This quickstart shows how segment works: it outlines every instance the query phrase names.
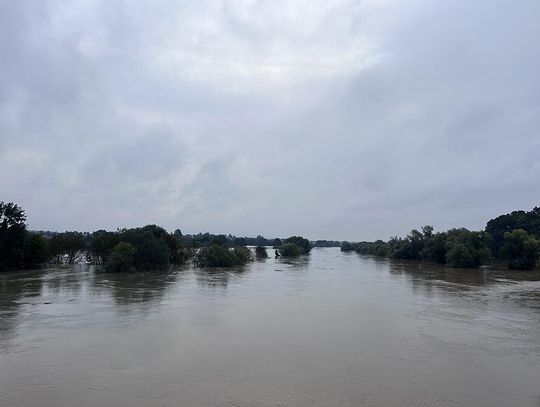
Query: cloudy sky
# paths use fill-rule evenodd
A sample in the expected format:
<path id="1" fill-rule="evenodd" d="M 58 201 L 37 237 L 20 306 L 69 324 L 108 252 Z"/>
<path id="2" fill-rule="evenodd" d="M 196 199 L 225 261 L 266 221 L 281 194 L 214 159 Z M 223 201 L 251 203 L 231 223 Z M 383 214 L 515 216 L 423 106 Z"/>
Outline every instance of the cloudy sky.
<path id="1" fill-rule="evenodd" d="M 27 212 L 30 229 L 91 230 L 158 223 L 170 230 L 180 227 L 186 233 L 204 231 L 273 237 L 301 234 L 313 239 L 384 239 L 427 223 L 439 230 L 457 226 L 482 229 L 488 219 L 514 209 L 528 209 L 540 204 L 540 2 L 536 0 L 259 0 L 42 0 L 0 0 L 0 200 L 18 202 Z"/>

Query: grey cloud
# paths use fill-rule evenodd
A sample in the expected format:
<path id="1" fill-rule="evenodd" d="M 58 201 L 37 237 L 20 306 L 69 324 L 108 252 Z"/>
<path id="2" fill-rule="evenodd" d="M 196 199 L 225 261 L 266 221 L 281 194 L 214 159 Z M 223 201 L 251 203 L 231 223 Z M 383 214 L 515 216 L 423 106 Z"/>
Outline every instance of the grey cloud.
<path id="1" fill-rule="evenodd" d="M 501 212 L 538 205 L 540 102 L 540 56 L 536 51 L 540 6 L 534 1 L 391 1 L 242 1 L 140 1 L 126 2 L 5 2 L 0 19 L 0 134 L 0 199 L 17 201 L 27 210 L 31 228 L 89 230 L 156 223 L 190 232 L 207 231 L 251 235 L 283 236 L 295 233 L 314 238 L 359 239 L 387 238 L 429 222 L 439 229 L 462 225 L 477 229 Z"/>

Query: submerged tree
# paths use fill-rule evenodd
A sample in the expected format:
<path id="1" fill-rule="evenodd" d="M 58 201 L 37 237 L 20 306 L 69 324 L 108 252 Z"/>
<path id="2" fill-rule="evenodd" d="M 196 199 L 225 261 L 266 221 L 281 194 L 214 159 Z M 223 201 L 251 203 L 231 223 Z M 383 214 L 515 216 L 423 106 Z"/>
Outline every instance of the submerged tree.
<path id="1" fill-rule="evenodd" d="M 36 268 L 41 264 L 46 262 L 49 258 L 48 243 L 46 239 L 42 236 L 36 233 L 27 232 L 25 237 L 24 250 L 24 262 L 23 260 L 24 267 L 31 268 Z"/>
<path id="2" fill-rule="evenodd" d="M 474 232 L 463 228 L 448 231 L 448 238 L 446 242 L 446 247 L 447 251 L 445 256 L 448 267 L 457 268 L 477 268 L 490 258 L 490 253 L 489 247 L 490 237 L 486 232 Z"/>
<path id="3" fill-rule="evenodd" d="M 136 250 L 134 246 L 129 243 L 125 242 L 119 242 L 114 248 L 110 254 L 105 265 L 105 270 L 109 272 L 127 272 L 135 270 L 134 263 L 135 254 Z"/>
<path id="4" fill-rule="evenodd" d="M 540 250 L 540 241 L 536 239 L 524 230 L 522 229 L 516 229 L 512 231 L 504 233 L 504 239 L 503 244 L 500 250 L 500 256 L 508 261 L 508 266 L 510 269 L 525 270 L 530 270 L 534 268 L 538 259 Z"/>
<path id="5" fill-rule="evenodd" d="M 228 267 L 245 264 L 252 259 L 252 252 L 246 247 L 241 246 L 233 248 L 228 248 L 221 245 L 214 244 L 214 245 L 200 249 L 195 258 L 195 264 L 199 267 Z"/>
<path id="6" fill-rule="evenodd" d="M 294 257 L 298 256 L 302 253 L 300 247 L 292 243 L 284 243 L 278 250 L 279 255 L 285 257 Z"/>
<path id="7" fill-rule="evenodd" d="M 255 254 L 257 258 L 267 258 L 269 257 L 266 249 L 264 246 L 257 246 L 255 250 Z"/>
<path id="8" fill-rule="evenodd" d="M 538 239 L 540 236 L 540 207 L 536 207 L 529 211 L 520 210 L 499 216 L 489 221 L 486 226 L 485 231 L 489 233 L 492 237 L 491 247 L 494 256 L 499 257 L 501 249 L 505 242 L 505 233 L 510 232 L 516 229 L 521 229 L 534 236 Z"/>
<path id="9" fill-rule="evenodd" d="M 308 239 L 304 238 L 300 236 L 292 236 L 282 241 L 282 245 L 278 248 L 278 252 L 280 256 L 287 257 L 293 257 L 305 254 L 309 254 L 311 250 L 312 246 Z"/>
<path id="10" fill-rule="evenodd" d="M 78 253 L 87 249 L 87 242 L 85 237 L 82 233 L 73 231 L 68 231 L 61 233 L 57 233 L 50 239 L 49 243 L 50 253 L 57 262 L 60 262 L 62 256 L 67 255 L 69 264 L 73 263 L 77 254 Z"/>
<path id="11" fill-rule="evenodd" d="M 119 242 L 120 237 L 118 233 L 103 230 L 99 230 L 94 232 L 90 235 L 89 244 L 88 248 L 96 264 L 103 264 L 107 261 L 107 256 L 111 253 L 113 249 Z"/>

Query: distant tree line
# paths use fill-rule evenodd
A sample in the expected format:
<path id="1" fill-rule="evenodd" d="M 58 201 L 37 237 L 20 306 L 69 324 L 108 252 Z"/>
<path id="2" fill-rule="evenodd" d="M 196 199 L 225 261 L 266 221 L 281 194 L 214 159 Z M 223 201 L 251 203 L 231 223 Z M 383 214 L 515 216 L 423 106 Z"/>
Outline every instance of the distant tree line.
<path id="1" fill-rule="evenodd" d="M 489 221 L 486 226 L 485 231 L 471 231 L 465 228 L 453 229 L 443 232 L 434 233 L 432 226 L 423 226 L 420 231 L 414 229 L 405 238 L 393 237 L 387 242 L 380 240 L 373 242 L 342 242 L 341 251 L 355 251 L 361 254 L 383 256 L 399 259 L 433 261 L 457 268 L 476 268 L 492 259 L 505 260 L 509 269 L 528 270 L 535 268 L 540 252 L 540 208 L 536 207 L 530 211 L 515 211 L 498 217 Z"/>
<path id="2" fill-rule="evenodd" d="M 313 247 L 340 247 L 342 242 L 341 241 L 329 240 L 317 240 L 313 242 L 311 242 L 311 243 Z"/>
<path id="3" fill-rule="evenodd" d="M 282 242 L 280 238 L 268 239 L 262 236 L 252 237 L 237 237 L 232 235 L 204 233 L 182 235 L 181 229 L 177 229 L 173 234 L 192 247 L 196 247 L 196 248 L 209 246 L 213 244 L 217 244 L 223 246 L 233 247 L 242 246 L 269 246 L 274 247 L 281 246 Z"/>
<path id="4" fill-rule="evenodd" d="M 267 239 L 262 236 L 251 238 L 220 234 L 201 233 L 194 235 L 183 235 L 180 228 L 171 233 L 156 225 L 113 231 L 98 230 L 92 233 L 75 231 L 57 232 L 31 232 L 27 230 L 25 211 L 14 203 L 0 202 L 0 271 L 27 268 L 34 268 L 45 262 L 73 264 L 82 261 L 99 265 L 105 270 L 113 272 L 143 270 L 163 269 L 173 265 L 184 264 L 189 261 L 200 267 L 227 267 L 246 264 L 250 260 L 267 258 L 266 246 L 274 246 L 282 256 L 296 256 L 309 253 L 311 245 L 307 239 L 297 236 L 286 239 Z M 254 253 L 246 245 L 257 246 Z"/>

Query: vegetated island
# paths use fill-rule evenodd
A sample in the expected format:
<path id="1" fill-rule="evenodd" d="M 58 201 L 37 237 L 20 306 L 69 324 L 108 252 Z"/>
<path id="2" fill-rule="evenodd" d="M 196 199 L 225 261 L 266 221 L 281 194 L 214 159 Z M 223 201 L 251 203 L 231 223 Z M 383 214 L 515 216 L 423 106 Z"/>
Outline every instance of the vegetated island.
<path id="1" fill-rule="evenodd" d="M 387 242 L 380 240 L 373 242 L 343 242 L 340 249 L 345 252 L 354 251 L 360 254 L 367 255 L 383 256 L 398 259 L 431 261 L 443 264 L 453 268 L 477 268 L 492 260 L 505 261 L 509 269 L 520 270 L 531 270 L 535 267 L 540 254 L 540 208 L 536 207 L 529 211 L 521 210 L 502 215 L 488 221 L 484 231 L 471 231 L 465 228 L 457 228 L 442 232 L 435 233 L 432 226 L 423 226 L 420 231 L 415 229 L 410 232 L 405 238 L 393 237 Z"/>
<path id="2" fill-rule="evenodd" d="M 71 264 L 82 261 L 100 266 L 100 269 L 111 272 L 166 269 L 171 265 L 180 265 L 191 262 L 198 267 L 227 267 L 243 265 L 250 261 L 267 258 L 267 246 L 274 247 L 279 256 L 290 257 L 308 254 L 314 245 L 307 239 L 297 236 L 284 239 L 267 239 L 262 236 L 251 238 L 209 234 L 183 235 L 179 228 L 171 234 L 161 227 L 155 225 L 112 231 L 99 230 L 92 233 L 71 231 L 57 232 L 28 231 L 26 223 L 26 216 L 24 210 L 14 203 L 0 202 L 0 271 L 37 268 L 46 263 L 66 263 Z M 341 242 L 319 241 L 323 244 L 338 244 Z M 254 252 L 246 246 L 256 246 Z"/>

